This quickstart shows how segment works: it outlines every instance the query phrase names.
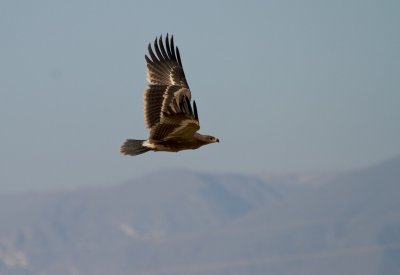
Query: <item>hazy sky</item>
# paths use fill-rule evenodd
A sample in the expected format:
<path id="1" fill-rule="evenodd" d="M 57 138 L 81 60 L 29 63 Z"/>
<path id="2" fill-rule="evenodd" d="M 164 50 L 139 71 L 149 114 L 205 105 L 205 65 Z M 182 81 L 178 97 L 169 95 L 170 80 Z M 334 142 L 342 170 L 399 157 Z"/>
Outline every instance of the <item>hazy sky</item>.
<path id="1" fill-rule="evenodd" d="M 96 1 L 30 1 L 2 0 L 0 7 L 0 192 L 115 183 L 156 171 L 172 168 L 219 172 L 259 173 L 293 171 L 340 170 L 364 166 L 400 154 L 400 1 Z M 144 55 L 148 45 L 158 34 L 174 33 L 193 97 L 198 104 L 202 132 L 218 136 L 222 142 L 193 151 L 174 153 L 150 153 L 137 157 L 124 157 L 119 154 L 119 147 L 126 138 L 147 138 L 143 120 L 143 91 L 146 84 Z"/>

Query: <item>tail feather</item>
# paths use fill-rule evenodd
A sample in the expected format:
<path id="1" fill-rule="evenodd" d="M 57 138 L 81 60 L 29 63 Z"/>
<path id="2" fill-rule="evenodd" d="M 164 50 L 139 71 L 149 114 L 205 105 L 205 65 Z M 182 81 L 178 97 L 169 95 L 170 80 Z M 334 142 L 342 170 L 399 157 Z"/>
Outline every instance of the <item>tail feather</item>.
<path id="1" fill-rule="evenodd" d="M 133 156 L 145 153 L 146 152 L 150 151 L 150 149 L 142 145 L 145 140 L 137 140 L 129 139 L 124 142 L 125 143 L 121 146 L 120 151 L 121 153 L 125 155 L 129 155 Z"/>

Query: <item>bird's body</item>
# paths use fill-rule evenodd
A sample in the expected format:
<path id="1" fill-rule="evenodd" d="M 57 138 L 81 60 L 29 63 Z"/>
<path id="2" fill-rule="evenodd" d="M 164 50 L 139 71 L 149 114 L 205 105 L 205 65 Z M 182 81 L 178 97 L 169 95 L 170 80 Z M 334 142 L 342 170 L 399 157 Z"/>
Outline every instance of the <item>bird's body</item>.
<path id="1" fill-rule="evenodd" d="M 178 48 L 174 46 L 173 36 L 169 41 L 167 34 L 164 47 L 161 35 L 159 40 L 156 39 L 154 43 L 155 54 L 150 44 L 148 48 L 150 57 L 145 56 L 147 63 L 147 79 L 150 84 L 146 89 L 144 95 L 144 110 L 145 124 L 149 131 L 149 136 L 147 140 L 138 140 L 128 139 L 121 147 L 121 153 L 127 155 L 136 155 L 144 153 L 148 151 L 159 151 L 176 152 L 189 149 L 196 149 L 204 145 L 211 143 L 220 142 L 217 138 L 207 135 L 203 135 L 197 132 L 200 128 L 196 103 L 191 104 L 191 92 L 187 83 L 183 69 Z"/>

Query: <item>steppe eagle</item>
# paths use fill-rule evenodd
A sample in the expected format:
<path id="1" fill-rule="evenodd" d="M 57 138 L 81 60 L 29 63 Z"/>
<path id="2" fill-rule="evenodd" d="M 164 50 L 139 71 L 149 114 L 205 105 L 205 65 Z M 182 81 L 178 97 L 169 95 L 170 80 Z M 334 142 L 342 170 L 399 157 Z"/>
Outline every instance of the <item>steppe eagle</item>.
<path id="1" fill-rule="evenodd" d="M 212 143 L 219 142 L 219 139 L 209 135 L 203 135 L 197 132 L 200 128 L 197 107 L 195 101 L 191 105 L 191 92 L 186 80 L 178 48 L 174 46 L 174 40 L 172 35 L 170 40 L 167 33 L 164 46 L 162 36 L 154 40 L 154 52 L 150 43 L 148 47 L 149 56 L 145 55 L 147 66 L 147 79 L 149 84 L 144 93 L 144 117 L 146 126 L 149 132 L 149 136 L 147 140 L 139 140 L 129 139 L 125 141 L 120 150 L 121 154 L 135 156 L 150 151 L 161 151 L 176 152 L 189 149 L 196 149 L 204 145 Z"/>

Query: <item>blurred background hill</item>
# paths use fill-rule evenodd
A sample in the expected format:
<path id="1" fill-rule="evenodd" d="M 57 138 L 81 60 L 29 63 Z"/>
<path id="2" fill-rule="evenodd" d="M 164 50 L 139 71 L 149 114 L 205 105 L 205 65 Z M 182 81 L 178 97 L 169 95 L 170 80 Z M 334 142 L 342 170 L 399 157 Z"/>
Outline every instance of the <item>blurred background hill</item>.
<path id="1" fill-rule="evenodd" d="M 367 168 L 326 176 L 309 175 L 284 175 L 265 178 L 239 174 L 214 174 L 172 170 L 156 173 L 111 187 L 86 188 L 76 190 L 44 193 L 29 193 L 0 197 L 0 274 L 245 274 L 397 274 L 400 269 L 399 253 L 400 249 L 400 157 Z"/>

